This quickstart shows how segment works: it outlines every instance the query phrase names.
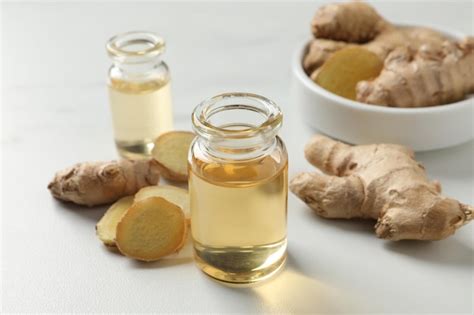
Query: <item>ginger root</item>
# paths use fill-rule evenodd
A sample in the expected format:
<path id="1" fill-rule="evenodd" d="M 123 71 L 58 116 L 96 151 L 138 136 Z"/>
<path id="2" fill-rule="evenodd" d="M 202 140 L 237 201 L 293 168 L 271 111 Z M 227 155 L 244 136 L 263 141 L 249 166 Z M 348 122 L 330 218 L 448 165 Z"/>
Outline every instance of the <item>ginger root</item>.
<path id="1" fill-rule="evenodd" d="M 372 52 L 385 62 L 385 68 L 380 77 L 373 82 L 364 82 L 358 87 L 357 100 L 366 103 L 385 106 L 412 107 L 439 105 L 457 101 L 474 92 L 474 80 L 472 74 L 474 64 L 471 39 L 461 43 L 456 43 L 441 33 L 426 27 L 398 27 L 391 24 L 378 15 L 370 5 L 360 2 L 330 4 L 322 7 L 317 11 L 312 23 L 312 30 L 314 38 L 308 47 L 308 51 L 303 61 L 303 66 L 307 74 L 315 81 L 320 69 L 334 53 L 346 47 L 360 46 Z"/>
<path id="2" fill-rule="evenodd" d="M 332 54 L 346 47 L 362 47 L 376 54 L 380 59 L 385 60 L 389 53 L 398 47 L 408 47 L 413 50 L 418 50 L 423 45 L 429 45 L 433 47 L 441 47 L 448 39 L 447 37 L 434 30 L 424 27 L 407 27 L 399 28 L 386 25 L 383 32 L 381 32 L 374 38 L 368 42 L 363 44 L 353 43 L 328 39 L 314 38 L 310 43 L 308 47 L 308 51 L 303 61 L 303 66 L 307 74 L 314 79 L 314 72 L 327 61 Z"/>
<path id="3" fill-rule="evenodd" d="M 187 226 L 184 214 L 180 207 L 160 197 L 150 197 L 134 203 L 125 213 L 117 225 L 115 242 L 120 252 L 127 256 L 138 260 L 147 261 L 154 261 L 177 251 L 185 244 L 187 233 Z"/>
<path id="4" fill-rule="evenodd" d="M 319 215 L 326 218 L 340 218 L 344 219 L 359 218 L 377 220 L 375 231 L 379 238 L 396 241 L 405 239 L 420 240 L 440 240 L 452 235 L 457 229 L 471 220 L 474 207 L 463 204 L 456 200 L 440 195 L 441 188 L 438 182 L 429 182 L 423 166 L 414 159 L 414 153 L 406 147 L 393 144 L 381 144 L 350 146 L 318 134 L 306 145 L 305 154 L 308 161 L 326 174 L 302 173 L 293 178 L 290 184 L 291 191 L 304 201 Z"/>
<path id="5" fill-rule="evenodd" d="M 441 47 L 425 45 L 415 52 L 405 48 L 398 48 L 391 52 L 386 59 L 384 69 L 378 77 L 371 81 L 360 81 L 357 86 L 357 100 L 365 103 L 385 106 L 408 107 L 421 107 L 445 104 L 462 99 L 464 96 L 474 92 L 474 38 L 468 38 L 462 42 L 458 43 L 445 42 Z"/>
<path id="6" fill-rule="evenodd" d="M 329 4 L 321 7 L 316 13 L 311 25 L 313 33 L 315 37 L 355 43 L 363 43 L 373 39 L 377 35 L 389 24 L 368 4 L 361 2 L 349 2 L 345 3 Z"/>
<path id="7" fill-rule="evenodd" d="M 136 161 L 124 160 L 119 161 L 99 162 L 91 162 L 79 163 L 73 166 L 58 172 L 48 186 L 53 196 L 64 201 L 69 201 L 81 205 L 93 206 L 110 203 L 115 201 L 122 197 L 134 194 L 143 187 L 151 185 L 156 185 L 159 181 L 159 170 L 154 160 L 140 160 Z"/>
<path id="8" fill-rule="evenodd" d="M 332 92 L 337 95 L 354 100 L 356 99 L 356 86 L 360 81 L 372 79 L 378 76 L 383 67 L 383 62 L 378 56 L 366 49 L 356 46 L 343 48 L 333 54 L 324 64 L 319 70 L 314 81 L 319 85 L 325 89 Z"/>
<path id="9" fill-rule="evenodd" d="M 156 161 L 161 174 L 165 178 L 174 181 L 181 181 L 186 182 L 188 178 L 187 160 L 189 148 L 191 143 L 195 137 L 194 133 L 185 131 L 170 131 L 159 136 L 155 141 L 155 145 L 152 151 L 152 155 L 155 160 Z"/>

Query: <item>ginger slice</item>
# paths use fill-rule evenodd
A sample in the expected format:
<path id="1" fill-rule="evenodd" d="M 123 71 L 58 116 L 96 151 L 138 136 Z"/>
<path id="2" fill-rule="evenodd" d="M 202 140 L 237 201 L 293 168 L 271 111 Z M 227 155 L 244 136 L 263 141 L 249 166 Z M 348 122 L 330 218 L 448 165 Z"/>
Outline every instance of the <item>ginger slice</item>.
<path id="1" fill-rule="evenodd" d="M 184 214 L 180 207 L 160 197 L 150 197 L 134 203 L 128 210 L 117 225 L 116 236 L 116 244 L 121 253 L 129 257 L 144 261 L 155 261 L 178 250 L 184 245 L 186 237 L 186 222 Z"/>
<path id="2" fill-rule="evenodd" d="M 356 86 L 359 81 L 370 80 L 378 76 L 383 67 L 383 61 L 375 54 L 366 49 L 359 47 L 346 47 L 334 53 L 329 58 L 318 71 L 315 81 L 318 85 L 331 92 L 338 95 L 349 99 L 356 100 Z"/>
<path id="3" fill-rule="evenodd" d="M 134 201 L 134 196 L 128 196 L 120 199 L 111 206 L 106 212 L 96 225 L 96 233 L 99 239 L 107 246 L 115 247 L 116 245 L 115 241 L 116 235 L 116 231 L 117 225 L 124 214 L 132 205 Z"/>
<path id="4" fill-rule="evenodd" d="M 170 180 L 179 181 L 187 181 L 188 177 L 187 163 L 188 151 L 191 143 L 195 136 L 194 133 L 185 131 L 172 131 L 163 134 L 156 139 L 154 148 L 152 151 L 152 156 L 156 161 L 163 177 Z"/>
<path id="5" fill-rule="evenodd" d="M 160 186 L 151 186 L 145 187 L 137 192 L 135 195 L 134 200 L 136 202 L 143 200 L 150 197 L 161 197 L 174 204 L 178 205 L 184 212 L 187 221 L 191 220 L 190 219 L 190 203 L 188 191 L 184 189 L 177 187 L 169 185 L 164 185 Z"/>

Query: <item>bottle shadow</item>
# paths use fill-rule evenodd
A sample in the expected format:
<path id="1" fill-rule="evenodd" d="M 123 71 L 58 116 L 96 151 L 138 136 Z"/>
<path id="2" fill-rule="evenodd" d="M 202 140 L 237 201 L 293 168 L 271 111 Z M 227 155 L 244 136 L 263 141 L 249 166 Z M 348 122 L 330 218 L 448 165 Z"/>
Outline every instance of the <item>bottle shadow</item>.
<path id="1" fill-rule="evenodd" d="M 352 302 L 339 290 L 330 284 L 309 274 L 301 269 L 300 265 L 291 254 L 291 249 L 288 253 L 285 267 L 275 274 L 270 278 L 254 284 L 236 287 L 227 285 L 221 286 L 252 301 L 256 299 L 258 307 L 264 312 L 287 313 L 336 313 L 348 311 Z"/>

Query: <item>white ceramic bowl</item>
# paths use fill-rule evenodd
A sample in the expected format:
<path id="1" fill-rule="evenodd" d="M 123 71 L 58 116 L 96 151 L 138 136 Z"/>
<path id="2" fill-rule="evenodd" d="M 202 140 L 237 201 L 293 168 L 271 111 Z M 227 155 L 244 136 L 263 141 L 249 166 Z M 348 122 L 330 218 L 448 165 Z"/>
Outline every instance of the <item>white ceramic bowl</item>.
<path id="1" fill-rule="evenodd" d="M 406 145 L 417 151 L 424 151 L 438 149 L 452 146 L 466 142 L 474 138 L 474 100 L 473 96 L 458 102 L 446 105 L 421 108 L 401 108 L 385 107 L 365 104 L 340 97 L 320 87 L 307 76 L 302 67 L 302 60 L 307 51 L 308 41 L 304 41 L 297 49 L 293 57 L 292 64 L 293 79 L 291 92 L 292 103 L 299 106 L 303 119 L 311 126 L 328 135 L 346 142 L 354 144 L 383 143 L 396 143 Z M 462 35 L 452 32 L 444 31 L 442 32 L 455 38 L 461 38 Z"/>

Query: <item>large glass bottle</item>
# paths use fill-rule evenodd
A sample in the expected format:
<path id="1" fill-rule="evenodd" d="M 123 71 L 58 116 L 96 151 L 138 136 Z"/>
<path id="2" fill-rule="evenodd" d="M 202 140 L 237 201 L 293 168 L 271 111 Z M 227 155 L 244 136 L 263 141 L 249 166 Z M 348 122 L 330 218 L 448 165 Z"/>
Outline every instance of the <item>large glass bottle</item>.
<path id="1" fill-rule="evenodd" d="M 197 264 L 206 274 L 221 281 L 233 283 L 251 283 L 267 278 L 280 269 L 286 257 L 287 180 L 288 159 L 283 141 L 276 135 L 282 124 L 282 113 L 275 103 L 259 95 L 244 93 L 229 93 L 216 96 L 203 102 L 195 108 L 192 118 L 194 130 L 197 134 L 189 152 L 189 185 L 191 209 L 191 227 Z"/>
<path id="2" fill-rule="evenodd" d="M 149 156 L 153 147 L 153 141 L 158 135 L 173 128 L 172 104 L 170 88 L 170 77 L 168 66 L 162 61 L 161 57 L 165 47 L 165 41 L 154 33 L 146 32 L 129 32 L 112 37 L 107 44 L 108 55 L 112 59 L 113 63 L 109 70 L 108 76 L 109 98 L 112 117 L 115 141 L 119 154 L 123 157 L 133 159 L 143 158 Z"/>

